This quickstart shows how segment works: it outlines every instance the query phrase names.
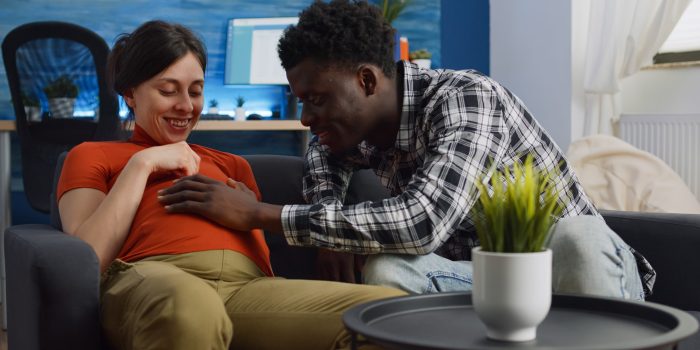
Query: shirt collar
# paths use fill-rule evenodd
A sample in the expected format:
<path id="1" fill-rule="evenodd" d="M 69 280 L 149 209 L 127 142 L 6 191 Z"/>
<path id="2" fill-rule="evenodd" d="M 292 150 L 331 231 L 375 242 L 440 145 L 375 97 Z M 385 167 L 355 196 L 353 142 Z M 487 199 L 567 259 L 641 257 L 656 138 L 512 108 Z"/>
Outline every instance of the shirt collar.
<path id="1" fill-rule="evenodd" d="M 143 145 L 148 147 L 153 146 L 158 146 L 159 144 L 142 128 L 138 124 L 134 123 L 134 130 L 129 140 L 131 142 L 136 144 Z"/>
<path id="2" fill-rule="evenodd" d="M 399 131 L 395 143 L 395 148 L 404 151 L 411 151 L 415 144 L 416 124 L 418 115 L 421 111 L 422 92 L 424 83 L 422 80 L 423 74 L 416 64 L 404 61 L 400 61 L 397 65 L 397 79 L 403 82 L 401 116 Z"/>

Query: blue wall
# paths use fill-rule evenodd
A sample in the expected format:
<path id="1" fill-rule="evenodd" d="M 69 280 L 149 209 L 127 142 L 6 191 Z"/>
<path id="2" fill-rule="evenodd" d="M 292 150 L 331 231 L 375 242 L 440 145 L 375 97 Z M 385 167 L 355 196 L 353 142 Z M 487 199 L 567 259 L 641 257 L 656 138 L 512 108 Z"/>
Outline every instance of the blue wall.
<path id="1" fill-rule="evenodd" d="M 77 23 L 94 31 L 103 37 L 111 47 L 118 34 L 131 31 L 146 20 L 161 19 L 181 23 L 191 28 L 203 37 L 208 48 L 209 64 L 206 74 L 205 99 L 217 98 L 221 110 L 234 110 L 234 99 L 240 94 L 246 98 L 246 107 L 249 111 L 279 109 L 283 91 L 280 87 L 223 86 L 227 27 L 228 20 L 232 18 L 297 16 L 300 11 L 310 4 L 311 0 L 272 0 L 268 1 L 216 0 L 61 0 L 3 0 L 0 15 L 0 41 L 12 28 L 27 22 L 46 20 L 57 20 Z M 440 0 L 414 0 L 394 24 L 401 34 L 408 37 L 414 48 L 426 48 L 433 52 L 433 65 L 439 67 L 441 58 L 440 47 Z M 13 119 L 13 115 L 4 67 L 0 61 L 0 118 Z"/>
<path id="2" fill-rule="evenodd" d="M 475 69 L 488 75 L 489 71 L 489 0 L 442 0 L 441 15 L 441 32 L 442 68 L 459 69 Z"/>

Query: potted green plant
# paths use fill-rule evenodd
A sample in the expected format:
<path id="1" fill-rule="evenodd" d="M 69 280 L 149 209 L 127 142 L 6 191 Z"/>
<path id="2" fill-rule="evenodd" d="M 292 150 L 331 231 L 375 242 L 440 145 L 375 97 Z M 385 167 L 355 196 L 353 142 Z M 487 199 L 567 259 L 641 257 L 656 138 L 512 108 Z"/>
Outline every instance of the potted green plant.
<path id="1" fill-rule="evenodd" d="M 409 60 L 417 65 L 422 68 L 429 69 L 431 68 L 431 61 L 432 55 L 427 49 L 423 48 L 422 49 L 416 50 L 409 53 Z"/>
<path id="2" fill-rule="evenodd" d="M 381 6 L 383 18 L 390 24 L 404 11 L 406 7 L 410 4 L 411 0 L 382 0 Z"/>
<path id="3" fill-rule="evenodd" d="M 39 99 L 33 94 L 27 94 L 22 91 L 21 99 L 24 109 L 27 120 L 31 122 L 36 122 L 41 121 L 41 113 Z"/>
<path id="4" fill-rule="evenodd" d="M 488 182 L 482 179 L 476 183 L 480 195 L 472 211 L 478 237 L 481 245 L 472 250 L 473 273 L 473 288 L 472 301 L 477 315 L 486 326 L 488 338 L 504 341 L 528 341 L 536 338 L 536 327 L 546 318 L 551 302 L 551 284 L 552 252 L 547 248 L 551 237 L 552 227 L 562 211 L 553 181 L 555 173 L 537 169 L 532 156 L 528 155 L 522 164 L 515 164 L 512 168 L 493 172 Z"/>
<path id="5" fill-rule="evenodd" d="M 413 0 L 382 0 L 378 5 L 382 13 L 384 19 L 390 26 L 401 14 L 410 4 Z M 400 50 L 401 54 L 395 59 L 406 59 L 405 55 L 407 54 L 408 46 L 407 38 L 402 37 L 395 28 L 393 33 L 395 44 L 402 48 Z M 405 44 L 400 44 L 401 40 L 406 40 Z M 406 51 L 404 54 L 404 46 Z"/>
<path id="6" fill-rule="evenodd" d="M 216 99 L 212 99 L 209 101 L 208 114 L 218 114 L 219 110 L 218 109 L 218 102 Z"/>
<path id="7" fill-rule="evenodd" d="M 75 100 L 78 94 L 78 88 L 70 77 L 64 74 L 60 76 L 46 85 L 43 90 L 47 97 L 49 102 L 49 109 L 53 118 L 69 118 L 73 116 L 73 113 Z"/>
<path id="8" fill-rule="evenodd" d="M 244 97 L 239 95 L 236 99 L 235 119 L 240 120 L 246 120 L 245 110 L 244 106 L 245 102 L 245 98 Z"/>

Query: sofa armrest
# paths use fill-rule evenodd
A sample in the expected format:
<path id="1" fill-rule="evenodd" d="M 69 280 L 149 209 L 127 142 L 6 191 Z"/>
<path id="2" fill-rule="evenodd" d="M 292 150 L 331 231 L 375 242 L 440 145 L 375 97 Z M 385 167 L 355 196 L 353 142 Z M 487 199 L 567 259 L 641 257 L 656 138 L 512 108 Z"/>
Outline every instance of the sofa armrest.
<path id="1" fill-rule="evenodd" d="M 700 268 L 700 214 L 652 213 L 615 211 L 601 211 L 609 226 L 623 238 L 628 244 L 647 258 L 657 272 L 657 278 L 653 293 L 649 300 L 686 310 L 700 311 L 700 276 L 696 273 Z"/>
<path id="2" fill-rule="evenodd" d="M 7 284 L 8 344 L 10 349 L 100 349 L 99 295 L 99 263 L 93 249 L 82 240 L 63 233 L 47 225 L 16 225 L 5 230 L 5 248 Z"/>

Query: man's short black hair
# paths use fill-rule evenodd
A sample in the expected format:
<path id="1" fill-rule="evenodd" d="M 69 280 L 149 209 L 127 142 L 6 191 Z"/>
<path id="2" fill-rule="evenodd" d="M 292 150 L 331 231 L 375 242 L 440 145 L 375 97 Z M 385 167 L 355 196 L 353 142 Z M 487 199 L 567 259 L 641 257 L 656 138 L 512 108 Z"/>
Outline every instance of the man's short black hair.
<path id="1" fill-rule="evenodd" d="M 328 3 L 318 0 L 300 13 L 298 24 L 288 27 L 284 32 L 278 44 L 278 53 L 284 70 L 290 70 L 306 58 L 312 58 L 323 64 L 340 68 L 355 69 L 359 64 L 366 63 L 373 64 L 381 68 L 385 75 L 392 78 L 395 73 L 394 50 L 394 30 L 384 19 L 379 8 L 365 1 L 333 0 Z"/>

